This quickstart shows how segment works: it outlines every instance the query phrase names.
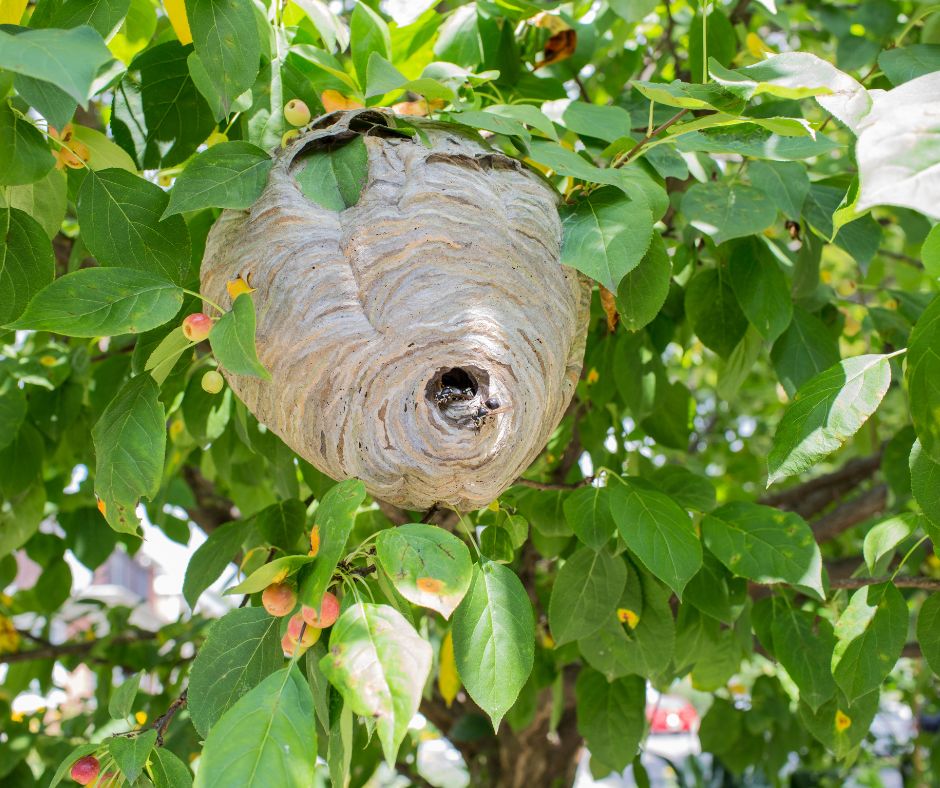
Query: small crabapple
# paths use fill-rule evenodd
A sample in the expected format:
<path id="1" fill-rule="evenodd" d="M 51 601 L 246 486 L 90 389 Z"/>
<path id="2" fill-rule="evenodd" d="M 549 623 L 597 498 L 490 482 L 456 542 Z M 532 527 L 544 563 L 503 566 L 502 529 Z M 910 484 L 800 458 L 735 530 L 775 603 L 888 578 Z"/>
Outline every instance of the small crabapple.
<path id="1" fill-rule="evenodd" d="M 280 583 L 274 583 L 265 588 L 262 594 L 262 603 L 266 611 L 273 616 L 278 617 L 282 617 L 291 613 L 296 604 L 297 599 L 296 594 L 289 585 Z"/>
<path id="2" fill-rule="evenodd" d="M 210 394 L 216 394 L 220 392 L 224 385 L 224 380 L 221 374 L 214 370 L 208 370 L 203 376 L 201 382 L 201 386 L 203 390 Z"/>
<path id="3" fill-rule="evenodd" d="M 84 786 L 89 784 L 97 778 L 100 770 L 100 765 L 98 759 L 91 755 L 80 758 L 72 765 L 70 773 L 72 779 L 79 784 Z"/>
<path id="4" fill-rule="evenodd" d="M 201 342 L 207 338 L 213 325 L 212 319 L 203 312 L 188 315 L 182 322 L 182 328 L 184 336 L 191 342 Z"/>
<path id="5" fill-rule="evenodd" d="M 292 643 L 299 643 L 301 647 L 305 649 L 315 644 L 319 639 L 322 629 L 308 625 L 304 626 L 306 622 L 300 614 L 296 614 L 289 619 L 286 635 Z"/>
<path id="6" fill-rule="evenodd" d="M 299 99 L 292 99 L 284 106 L 284 115 L 287 122 L 294 126 L 303 126 L 310 122 L 311 117 L 311 113 L 306 103 Z"/>
<path id="7" fill-rule="evenodd" d="M 326 592 L 321 602 L 319 616 L 316 608 L 303 606 L 301 610 L 301 615 L 308 625 L 321 628 L 325 628 L 331 626 L 338 618 L 340 609 L 339 602 L 336 596 L 330 592 Z"/>

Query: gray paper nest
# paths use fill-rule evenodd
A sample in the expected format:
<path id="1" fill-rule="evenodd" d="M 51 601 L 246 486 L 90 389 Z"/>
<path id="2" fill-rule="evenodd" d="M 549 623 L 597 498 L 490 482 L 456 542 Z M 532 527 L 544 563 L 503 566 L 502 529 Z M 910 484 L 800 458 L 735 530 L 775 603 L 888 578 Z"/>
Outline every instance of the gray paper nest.
<path id="1" fill-rule="evenodd" d="M 303 458 L 335 479 L 360 478 L 374 497 L 414 511 L 442 503 L 466 510 L 487 505 L 519 477 L 544 446 L 571 399 L 581 370 L 591 289 L 575 271 L 559 264 L 561 233 L 555 190 L 517 161 L 492 150 L 482 140 L 441 124 L 423 123 L 414 138 L 395 133 L 395 118 L 372 109 L 325 115 L 277 155 L 264 193 L 249 211 L 226 210 L 210 232 L 201 271 L 203 293 L 218 303 L 230 305 L 225 282 L 249 275 L 257 312 L 257 349 L 273 380 L 222 373 L 253 414 Z M 298 164 L 311 149 L 340 143 L 362 134 L 368 153 L 368 177 L 357 203 L 341 211 L 326 210 L 304 196 L 295 179 Z"/>

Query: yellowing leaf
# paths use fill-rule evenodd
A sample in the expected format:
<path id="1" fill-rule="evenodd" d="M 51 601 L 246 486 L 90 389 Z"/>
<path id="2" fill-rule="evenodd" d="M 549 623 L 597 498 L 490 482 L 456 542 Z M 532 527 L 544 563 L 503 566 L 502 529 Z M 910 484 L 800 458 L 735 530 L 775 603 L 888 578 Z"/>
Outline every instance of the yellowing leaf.
<path id="1" fill-rule="evenodd" d="M 586 381 L 588 385 L 592 385 L 599 380 L 599 374 L 596 368 L 592 368 L 589 372 L 587 376 Z"/>
<path id="2" fill-rule="evenodd" d="M 748 51 L 754 58 L 762 59 L 767 54 L 774 54 L 774 50 L 765 44 L 763 40 L 755 33 L 751 32 L 747 34 L 745 41 Z"/>
<path id="3" fill-rule="evenodd" d="M 639 621 L 639 616 L 635 611 L 625 608 L 617 608 L 617 614 L 618 620 L 622 623 L 626 623 L 631 630 L 635 629 Z"/>
<path id="4" fill-rule="evenodd" d="M 226 283 L 226 288 L 230 297 L 233 302 L 240 295 L 244 293 L 250 293 L 256 290 L 250 286 L 250 273 L 245 278 L 239 277 Z"/>
<path id="5" fill-rule="evenodd" d="M 320 99 L 326 112 L 363 108 L 363 104 L 355 99 L 348 97 L 333 89 L 323 90 Z"/>
<path id="6" fill-rule="evenodd" d="M 173 29 L 180 43 L 184 46 L 193 43 L 193 39 L 187 14 L 184 0 L 163 0 L 163 4 L 168 18 Z"/>
<path id="7" fill-rule="evenodd" d="M 319 525 L 314 525 L 310 534 L 310 538 L 311 548 L 308 555 L 311 557 L 315 557 L 319 553 L 320 545 L 320 529 Z"/>
<path id="8" fill-rule="evenodd" d="M 837 710 L 835 717 L 835 730 L 840 733 L 846 730 L 851 726 L 852 722 L 851 718 L 841 710 Z"/>
<path id="9" fill-rule="evenodd" d="M 0 0 L 0 24 L 19 24 L 25 10 L 28 0 Z"/>
<path id="10" fill-rule="evenodd" d="M 438 688 L 449 709 L 461 686 L 461 682 L 457 670 L 454 653 L 453 641 L 451 631 L 448 631 L 442 642 L 440 650 L 440 662 L 438 680 Z"/>

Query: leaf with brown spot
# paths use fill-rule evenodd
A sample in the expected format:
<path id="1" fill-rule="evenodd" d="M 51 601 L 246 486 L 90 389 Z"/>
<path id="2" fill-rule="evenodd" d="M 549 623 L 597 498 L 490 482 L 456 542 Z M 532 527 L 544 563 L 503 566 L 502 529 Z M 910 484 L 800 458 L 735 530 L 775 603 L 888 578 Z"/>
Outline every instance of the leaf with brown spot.
<path id="1" fill-rule="evenodd" d="M 448 619 L 470 586 L 472 567 L 469 551 L 460 539 L 436 526 L 421 524 L 408 524 L 395 528 L 387 529 L 380 534 L 376 543 L 378 562 L 399 593 L 411 603 L 436 610 Z"/>

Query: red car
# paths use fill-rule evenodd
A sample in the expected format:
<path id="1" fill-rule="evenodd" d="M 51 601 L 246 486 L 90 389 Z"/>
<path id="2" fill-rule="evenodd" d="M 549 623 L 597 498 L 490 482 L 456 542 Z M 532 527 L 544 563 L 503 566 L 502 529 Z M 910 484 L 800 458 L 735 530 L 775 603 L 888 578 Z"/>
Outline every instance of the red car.
<path id="1" fill-rule="evenodd" d="M 654 702 L 648 702 L 646 709 L 646 716 L 650 726 L 650 733 L 657 734 L 691 733 L 697 730 L 699 723 L 698 715 L 693 705 L 687 699 L 674 695 L 662 695 Z"/>

